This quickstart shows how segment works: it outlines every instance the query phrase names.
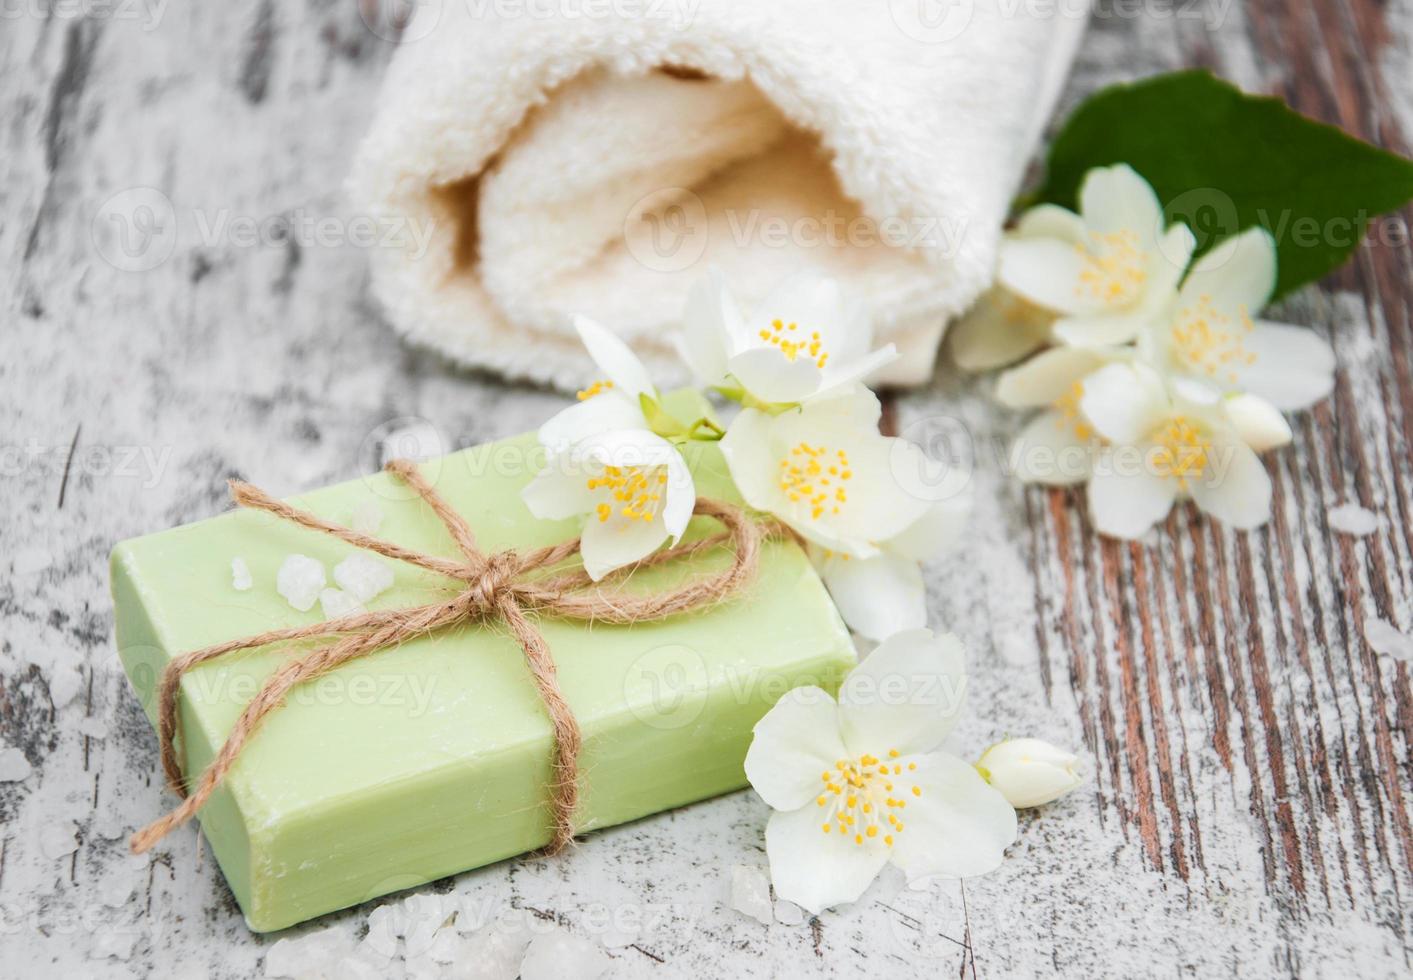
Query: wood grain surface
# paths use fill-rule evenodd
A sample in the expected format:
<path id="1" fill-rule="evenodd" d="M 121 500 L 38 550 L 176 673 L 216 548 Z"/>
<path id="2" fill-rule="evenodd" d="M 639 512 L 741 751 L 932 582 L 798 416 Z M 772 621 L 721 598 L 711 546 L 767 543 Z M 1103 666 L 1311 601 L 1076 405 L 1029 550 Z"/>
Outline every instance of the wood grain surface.
<path id="1" fill-rule="evenodd" d="M 564 858 L 514 860 L 439 883 L 426 891 L 492 915 L 508 909 L 599 943 L 612 976 L 1407 976 L 1413 968 L 1413 708 L 1408 663 L 1376 653 L 1364 636 L 1376 620 L 1413 634 L 1413 265 L 1406 212 L 1377 221 L 1349 267 L 1284 302 L 1272 318 L 1309 325 L 1332 342 L 1340 365 L 1334 397 L 1294 420 L 1295 444 L 1267 458 L 1276 489 L 1275 520 L 1255 533 L 1235 533 L 1183 509 L 1138 544 L 1096 538 L 1078 493 L 1022 488 L 1005 473 L 1005 446 L 1020 421 L 992 405 L 986 380 L 962 378 L 944 360 L 931 386 L 890 396 L 889 424 L 932 450 L 972 461 L 976 530 L 955 558 L 928 568 L 932 624 L 959 632 L 971 650 L 970 714 L 955 740 L 970 755 L 1009 732 L 1082 747 L 1089 784 L 1063 803 L 1026 815 L 1007 865 L 987 878 L 909 889 L 890 875 L 853 907 L 761 925 L 726 904 L 732 867 L 763 868 L 764 805 L 746 792 L 594 835 Z M 366 255 L 339 187 L 393 48 L 396 18 L 372 2 L 131 3 L 87 10 L 31 0 L 0 9 L 0 500 L 0 750 L 17 749 L 31 772 L 0 787 L 0 976 L 259 976 L 274 938 L 249 934 L 200 837 L 189 827 L 151 857 L 129 858 L 122 837 L 168 804 L 157 777 L 156 740 L 115 664 L 105 558 L 115 540 L 217 513 L 234 474 L 284 494 L 355 475 L 396 435 L 447 451 L 527 429 L 562 403 L 558 395 L 458 371 L 395 340 L 368 293 Z M 1406 0 L 1101 0 L 1065 97 L 1067 107 L 1106 83 L 1197 64 L 1404 155 L 1413 150 L 1413 4 Z M 1352 500 L 1380 515 L 1379 531 L 1359 538 L 1332 529 L 1329 509 Z M 465 963 L 441 966 L 396 957 L 384 975 L 468 975 L 478 947 L 468 932 Z M 376 901 L 306 926 L 363 937 Z"/>

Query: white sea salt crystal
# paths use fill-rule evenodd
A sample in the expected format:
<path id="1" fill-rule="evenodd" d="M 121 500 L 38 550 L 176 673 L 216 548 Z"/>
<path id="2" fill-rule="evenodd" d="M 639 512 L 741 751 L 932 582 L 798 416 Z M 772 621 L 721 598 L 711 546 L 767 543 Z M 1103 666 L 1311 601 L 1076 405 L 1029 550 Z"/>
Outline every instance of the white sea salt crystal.
<path id="1" fill-rule="evenodd" d="M 353 554 L 334 567 L 333 576 L 339 586 L 362 602 L 366 602 L 390 588 L 394 582 L 394 573 L 387 563 L 363 554 Z"/>
<path id="2" fill-rule="evenodd" d="M 12 560 L 13 573 L 18 577 L 23 577 L 31 575 L 48 568 L 52 562 L 52 554 L 46 549 L 37 547 L 21 548 L 14 553 Z"/>
<path id="3" fill-rule="evenodd" d="M 463 939 L 464 946 L 474 950 L 476 955 L 469 961 L 463 960 L 460 966 L 465 980 L 515 980 L 521 973 L 521 965 L 530 941 L 530 933 L 520 924 L 509 924 L 496 922 L 484 927 L 468 938 Z"/>
<path id="4" fill-rule="evenodd" d="M 403 911 L 405 919 L 404 939 L 407 957 L 423 956 L 430 948 L 447 915 L 439 895 L 416 893 L 403 902 Z"/>
<path id="5" fill-rule="evenodd" d="M 309 611 L 318 599 L 326 584 L 326 575 L 322 563 L 303 554 L 291 554 L 284 559 L 277 573 L 277 591 L 294 608 L 300 611 Z"/>
<path id="6" fill-rule="evenodd" d="M 330 976 L 343 980 L 388 980 L 388 969 L 386 959 L 374 959 L 361 950 L 339 959 L 334 970 L 330 970 Z"/>
<path id="7" fill-rule="evenodd" d="M 31 766 L 23 752 L 16 748 L 5 748 L 0 754 L 0 783 L 22 781 L 29 777 L 33 771 Z"/>
<path id="8" fill-rule="evenodd" d="M 55 709 L 61 708 L 72 702 L 83 686 L 83 677 L 79 671 L 69 665 L 57 664 L 48 672 L 46 680 L 50 698 Z"/>
<path id="9" fill-rule="evenodd" d="M 128 836 L 133 829 L 132 825 L 123 820 L 117 812 L 111 809 L 104 809 L 93 820 L 92 829 L 97 836 L 105 840 L 116 840 Z"/>
<path id="10" fill-rule="evenodd" d="M 384 514 L 381 508 L 375 501 L 364 501 L 354 508 L 349 519 L 349 528 L 365 535 L 376 535 L 380 529 L 384 518 Z"/>
<path id="11" fill-rule="evenodd" d="M 776 921 L 789 926 L 801 925 L 805 920 L 805 914 L 803 909 L 794 903 L 786 900 L 780 900 L 775 903 L 774 910 Z"/>
<path id="12" fill-rule="evenodd" d="M 130 958 L 138 936 L 136 930 L 132 926 L 116 927 L 100 927 L 95 936 L 94 943 L 90 951 L 90 959 L 114 958 L 125 961 Z"/>
<path id="13" fill-rule="evenodd" d="M 319 594 L 319 598 L 322 610 L 326 619 L 330 619 L 358 613 L 366 612 L 365 608 L 356 597 L 341 589 L 324 588 Z"/>
<path id="14" fill-rule="evenodd" d="M 398 939 L 402 932 L 403 924 L 399 911 L 394 906 L 384 905 L 374 910 L 368 917 L 369 930 L 362 943 L 362 947 L 385 959 L 389 959 L 397 953 Z"/>
<path id="15" fill-rule="evenodd" d="M 473 956 L 477 953 L 466 944 L 454 929 L 448 927 L 439 930 L 427 951 L 427 956 L 436 963 L 449 964 L 457 962 L 464 957 Z"/>
<path id="16" fill-rule="evenodd" d="M 253 586 L 253 579 L 249 567 L 243 558 L 235 557 L 231 560 L 232 582 L 233 588 L 238 591 L 247 591 Z"/>
<path id="17" fill-rule="evenodd" d="M 302 978 L 325 975 L 331 963 L 350 952 L 352 944 L 350 937 L 340 927 L 330 927 L 306 935 L 281 939 L 272 945 L 266 953 L 264 975 L 268 978 Z"/>
<path id="18" fill-rule="evenodd" d="M 1391 624 L 1380 618 L 1371 618 L 1365 621 L 1364 632 L 1365 639 L 1376 654 L 1404 661 L 1413 661 L 1413 638 L 1403 633 Z"/>
<path id="19" fill-rule="evenodd" d="M 756 919 L 764 924 L 770 924 L 774 918 L 770 895 L 769 882 L 765 875 L 758 867 L 736 865 L 731 870 L 731 887 L 730 903 L 732 908 Z"/>
<path id="20" fill-rule="evenodd" d="M 1331 509 L 1327 513 L 1327 520 L 1332 530 L 1348 535 L 1361 537 L 1377 532 L 1380 524 L 1378 515 L 1355 503 L 1349 502 Z"/>
<path id="21" fill-rule="evenodd" d="M 626 947 L 639 940 L 640 934 L 637 929 L 620 929 L 611 925 L 598 936 L 601 942 L 607 949 L 617 949 Z"/>
<path id="22" fill-rule="evenodd" d="M 59 821 L 45 824 L 39 831 L 39 844 L 41 853 L 48 859 L 55 860 L 73 853 L 79 847 L 76 839 L 77 827 L 70 821 Z"/>
<path id="23" fill-rule="evenodd" d="M 126 904 L 136 888 L 137 881 L 136 876 L 131 870 L 119 867 L 109 872 L 100 881 L 97 888 L 97 895 L 104 906 L 115 908 L 119 908 Z"/>
<path id="24" fill-rule="evenodd" d="M 596 980 L 608 967 L 607 959 L 593 943 L 560 929 L 533 936 L 520 967 L 520 980 L 563 980 L 571 977 L 575 980 Z"/>
<path id="25" fill-rule="evenodd" d="M 77 723 L 76 728 L 81 734 L 90 738 L 99 739 L 107 738 L 108 726 L 102 719 L 91 716 L 86 716 Z"/>

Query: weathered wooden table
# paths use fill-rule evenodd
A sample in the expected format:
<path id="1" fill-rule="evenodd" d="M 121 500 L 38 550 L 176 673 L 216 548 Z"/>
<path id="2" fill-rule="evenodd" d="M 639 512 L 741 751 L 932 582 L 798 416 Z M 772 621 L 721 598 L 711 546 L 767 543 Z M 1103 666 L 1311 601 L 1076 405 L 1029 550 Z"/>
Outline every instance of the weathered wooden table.
<path id="1" fill-rule="evenodd" d="M 996 875 L 914 891 L 884 879 L 855 907 L 765 926 L 725 904 L 732 865 L 763 868 L 764 806 L 747 792 L 593 836 L 564 859 L 509 861 L 435 886 L 489 912 L 512 907 L 603 944 L 614 975 L 1203 975 L 1408 976 L 1413 915 L 1413 707 L 1408 664 L 1376 654 L 1363 636 L 1375 619 L 1413 631 L 1413 267 L 1405 214 L 1381 221 L 1349 267 L 1277 311 L 1331 339 L 1341 364 L 1334 398 L 1297 420 L 1295 445 L 1269 458 L 1277 505 L 1268 529 L 1238 535 L 1181 511 L 1141 545 L 1096 540 L 1076 494 L 1023 489 L 1005 477 L 997 449 L 1017 423 L 944 365 L 932 386 L 894 399 L 894 424 L 925 442 L 953 439 L 963 421 L 977 460 L 977 531 L 955 558 L 930 570 L 933 622 L 964 634 L 972 650 L 972 710 L 958 741 L 974 749 L 1010 731 L 1084 747 L 1091 782 L 1063 803 L 1022 818 L 1021 841 Z M 339 186 L 391 50 L 350 3 L 161 4 L 71 5 L 34 1 L 0 10 L 0 252 L 3 257 L 0 524 L 0 740 L 0 805 L 0 975 L 257 975 L 273 939 L 249 934 L 197 833 L 183 830 L 151 858 L 129 858 L 122 835 L 164 807 L 153 735 L 115 666 L 105 557 L 113 541 L 221 511 L 231 474 L 289 493 L 366 470 L 378 442 L 394 430 L 449 449 L 524 430 L 561 403 L 558 396 L 456 371 L 396 341 L 368 296 L 364 249 L 315 221 L 348 217 Z M 1066 102 L 1111 81 L 1199 64 L 1403 154 L 1413 148 L 1413 4 L 1406 0 L 1106 1 L 1082 49 Z M 1352 500 L 1380 514 L 1379 532 L 1361 539 L 1332 531 L 1326 511 Z M 318 923 L 360 935 L 376 902 Z"/>

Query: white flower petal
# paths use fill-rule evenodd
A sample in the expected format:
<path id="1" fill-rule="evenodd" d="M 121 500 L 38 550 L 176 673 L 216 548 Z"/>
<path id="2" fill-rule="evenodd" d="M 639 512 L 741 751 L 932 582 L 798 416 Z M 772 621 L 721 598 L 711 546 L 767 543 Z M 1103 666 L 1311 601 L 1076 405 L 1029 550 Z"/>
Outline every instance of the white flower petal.
<path id="1" fill-rule="evenodd" d="M 1245 349 L 1256 357 L 1254 363 L 1236 368 L 1236 385 L 1268 400 L 1279 409 L 1290 411 L 1305 409 L 1328 396 L 1334 387 L 1335 356 L 1329 344 L 1309 329 L 1257 320 L 1254 328 L 1245 338 Z"/>
<path id="2" fill-rule="evenodd" d="M 660 513 L 648 521 L 628 519 L 615 514 L 604 522 L 593 516 L 588 520 L 582 533 L 580 552 L 584 567 L 591 579 L 597 581 L 614 570 L 634 564 L 656 551 L 670 536 Z"/>
<path id="3" fill-rule="evenodd" d="M 816 393 L 821 385 L 822 373 L 814 361 L 803 358 L 789 359 L 782 351 L 772 346 L 760 346 L 745 350 L 729 359 L 727 365 L 729 371 L 749 393 L 762 401 L 772 403 L 790 403 L 799 402 Z"/>
<path id="4" fill-rule="evenodd" d="M 1080 276 L 1086 265 L 1086 257 L 1077 245 L 1054 239 L 1006 239 L 1000 245 L 997 280 L 1009 290 L 1037 305 L 1062 313 L 1074 313 L 1087 308 L 1079 290 Z"/>
<path id="5" fill-rule="evenodd" d="M 889 850 L 880 838 L 866 839 L 861 846 L 836 829 L 826 834 L 822 829 L 823 821 L 817 808 L 812 803 L 794 811 L 778 811 L 772 814 L 766 829 L 766 848 L 777 898 L 792 902 L 815 915 L 832 906 L 857 900 L 889 860 Z"/>
<path id="6" fill-rule="evenodd" d="M 1238 394 L 1224 399 L 1222 404 L 1227 419 L 1244 442 L 1256 452 L 1261 452 L 1288 444 L 1292 438 L 1290 426 L 1277 408 L 1259 396 L 1251 394 Z"/>
<path id="7" fill-rule="evenodd" d="M 1087 493 L 1091 518 L 1096 528 L 1101 534 L 1128 539 L 1138 538 L 1169 513 L 1177 495 L 1178 485 L 1175 479 L 1147 471 L 1140 462 L 1137 472 L 1114 472 L 1101 467 L 1090 479 Z"/>
<path id="8" fill-rule="evenodd" d="M 1225 239 L 1198 260 L 1183 283 L 1180 291 L 1183 304 L 1192 304 L 1205 295 L 1220 309 L 1235 310 L 1244 306 L 1248 315 L 1255 316 L 1267 303 L 1274 290 L 1277 279 L 1275 243 L 1269 232 L 1260 227 L 1253 227 L 1237 235 Z"/>
<path id="9" fill-rule="evenodd" d="M 1108 351 L 1083 348 L 1058 347 L 1041 352 L 1024 363 L 1001 374 L 997 381 L 996 398 L 1008 407 L 1019 408 L 1047 406 L 1073 391 L 1075 384 L 1110 361 L 1115 355 Z"/>
<path id="10" fill-rule="evenodd" d="M 960 494 L 933 502 L 925 513 L 898 535 L 888 541 L 886 547 L 888 551 L 919 562 L 935 560 L 955 546 L 967 528 L 972 511 L 972 501 L 969 494 Z"/>
<path id="11" fill-rule="evenodd" d="M 1011 236 L 1021 238 L 1051 238 L 1074 244 L 1081 244 L 1087 239 L 1083 220 L 1078 214 L 1053 204 L 1040 204 L 1025 211 L 1018 219 Z"/>
<path id="12" fill-rule="evenodd" d="M 731 422 L 719 446 L 735 484 L 743 499 L 755 510 L 771 512 L 775 504 L 776 476 L 777 461 L 771 446 L 772 417 L 756 409 L 742 409 Z"/>
<path id="13" fill-rule="evenodd" d="M 754 727 L 753 739 L 745 759 L 744 768 L 751 785 L 767 804 L 777 810 L 794 810 L 814 801 L 822 787 L 821 772 L 833 770 L 837 761 L 847 755 L 839 731 L 838 711 L 834 699 L 818 687 L 805 687 L 788 691 Z"/>
<path id="14" fill-rule="evenodd" d="M 1189 489 L 1193 499 L 1203 511 L 1238 529 L 1249 529 L 1262 525 L 1270 519 L 1272 490 L 1270 478 L 1264 466 L 1251 448 L 1235 439 L 1215 441 L 1208 455 L 1208 463 L 1201 476 L 1191 482 Z"/>
<path id="15" fill-rule="evenodd" d="M 1146 251 L 1152 248 L 1165 227 L 1162 207 L 1152 186 L 1127 164 L 1091 169 L 1082 183 L 1079 194 L 1080 212 L 1087 230 L 1092 233 L 1105 234 L 1130 231 L 1138 236 L 1140 249 Z"/>
<path id="16" fill-rule="evenodd" d="M 664 526 L 674 545 L 680 539 L 695 510 L 696 496 L 693 476 L 687 462 L 677 451 L 666 462 L 667 481 L 664 485 L 665 494 L 661 515 Z"/>
<path id="17" fill-rule="evenodd" d="M 964 652 L 961 642 L 952 634 L 935 635 L 928 629 L 916 629 L 892 634 L 847 675 L 838 693 L 843 742 L 852 754 L 871 753 L 881 758 L 894 749 L 904 756 L 933 750 L 947 737 L 960 714 L 964 702 L 966 685 Z"/>
<path id="18" fill-rule="evenodd" d="M 837 280 L 807 270 L 790 276 L 779 283 L 769 292 L 759 307 L 754 322 L 757 328 L 767 327 L 777 318 L 787 325 L 793 322 L 804 335 L 817 331 L 831 356 L 844 359 L 867 351 L 872 341 L 872 327 L 861 306 L 846 294 Z"/>
<path id="19" fill-rule="evenodd" d="M 912 492 L 916 475 L 929 472 L 929 463 L 919 446 L 907 440 L 868 434 L 864 439 L 852 440 L 824 431 L 816 430 L 808 434 L 815 442 L 842 446 L 848 453 L 853 478 L 847 485 L 848 503 L 841 506 L 839 515 L 827 513 L 817 522 L 830 534 L 837 534 L 847 539 L 878 544 L 895 537 L 926 513 L 930 505 L 924 489 Z M 868 552 L 855 550 L 855 555 Z"/>
<path id="20" fill-rule="evenodd" d="M 574 325 L 591 358 L 616 388 L 635 401 L 640 394 L 653 394 L 655 390 L 645 366 L 621 339 L 606 328 L 587 317 L 575 316 Z"/>
<path id="21" fill-rule="evenodd" d="M 1161 377 L 1139 364 L 1109 364 L 1085 377 L 1079 404 L 1081 412 L 1099 434 L 1110 441 L 1121 444 L 1132 444 L 1140 441 L 1162 422 L 1169 408 L 1169 401 L 1163 389 Z"/>
<path id="22" fill-rule="evenodd" d="M 1100 347 L 1129 343 L 1155 321 L 1152 314 L 1140 311 L 1111 314 L 1099 313 L 1082 313 L 1059 318 L 1052 327 L 1053 336 L 1060 342 L 1078 347 Z"/>
<path id="23" fill-rule="evenodd" d="M 553 453 L 565 452 L 586 438 L 615 430 L 639 428 L 647 429 L 647 422 L 636 400 L 614 388 L 567 407 L 543 423 L 538 433 L 538 441 Z"/>
<path id="24" fill-rule="evenodd" d="M 711 274 L 696 281 L 689 291 L 683 314 L 683 324 L 678 347 L 680 354 L 700 385 L 711 386 L 722 384 L 727 373 L 726 362 L 738 343 L 744 343 L 745 327 L 739 311 L 720 274 L 714 270 Z"/>
<path id="25" fill-rule="evenodd" d="M 830 361 L 822 372 L 820 387 L 813 397 L 827 397 L 836 390 L 864 381 L 875 372 L 897 360 L 900 355 L 895 346 L 890 343 L 881 348 L 842 362 Z"/>
<path id="26" fill-rule="evenodd" d="M 1154 251 L 1150 253 L 1148 265 L 1148 278 L 1145 284 L 1145 306 L 1151 309 L 1159 306 L 1168 307 L 1176 299 L 1178 286 L 1187 270 L 1196 246 L 1196 238 L 1188 226 L 1182 223 L 1177 223 L 1168 228 L 1160 238 Z"/>
<path id="27" fill-rule="evenodd" d="M 926 610 L 924 584 L 917 561 L 886 552 L 870 558 L 855 558 L 837 555 L 824 559 L 820 571 L 827 588 L 844 621 L 852 630 L 873 641 L 881 641 L 900 630 L 916 629 L 926 625 Z"/>
<path id="28" fill-rule="evenodd" d="M 552 460 L 520 491 L 522 499 L 532 514 L 539 519 L 557 520 L 582 515 L 592 510 L 597 500 L 595 493 L 587 487 L 587 476 L 580 465 L 568 459 Z"/>
<path id="29" fill-rule="evenodd" d="M 990 370 L 1010 364 L 1044 345 L 1049 340 L 1052 317 L 1000 287 L 994 287 L 982 296 L 970 311 L 948 328 L 947 336 L 953 361 L 964 370 L 974 372 Z"/>
<path id="30" fill-rule="evenodd" d="M 973 767 L 949 754 L 938 753 L 916 759 L 918 767 L 913 777 L 922 794 L 906 799 L 909 805 L 903 813 L 905 829 L 895 835 L 893 860 L 911 880 L 938 874 L 954 877 L 970 877 L 988 873 L 1000 865 L 1006 848 L 1017 838 L 1016 813 L 1000 792 L 988 784 Z"/>
<path id="31" fill-rule="evenodd" d="M 1024 482 L 1058 486 L 1071 485 L 1087 480 L 1091 472 L 1096 447 L 1091 439 L 1080 439 L 1075 422 L 1057 411 L 1048 411 L 1040 414 L 1025 427 L 1011 449 L 1011 463 L 1013 475 Z"/>
<path id="32" fill-rule="evenodd" d="M 1222 398 L 1223 391 L 1208 380 L 1184 375 L 1169 375 L 1169 381 L 1173 393 L 1176 398 L 1201 406 L 1211 406 L 1217 404 Z"/>

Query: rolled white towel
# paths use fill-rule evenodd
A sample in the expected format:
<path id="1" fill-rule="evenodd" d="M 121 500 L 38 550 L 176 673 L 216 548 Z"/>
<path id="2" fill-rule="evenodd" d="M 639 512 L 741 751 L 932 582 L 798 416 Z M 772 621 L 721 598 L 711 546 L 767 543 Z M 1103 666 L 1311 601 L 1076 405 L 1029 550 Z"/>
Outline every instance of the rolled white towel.
<path id="1" fill-rule="evenodd" d="M 628 339 L 665 383 L 684 376 L 670 352 L 688 287 L 711 266 L 720 269 L 748 310 L 778 279 L 806 267 L 839 278 L 873 306 L 879 340 L 895 342 L 904 354 L 877 380 L 912 384 L 928 378 L 946 320 L 966 309 L 990 281 L 1001 224 L 1059 90 L 1084 24 L 1082 5 L 1032 5 L 996 0 L 451 0 L 419 6 L 388 73 L 373 123 L 348 182 L 356 210 L 395 230 L 390 246 L 372 250 L 373 287 L 398 331 L 463 363 L 568 388 L 582 384 L 592 370 L 569 323 L 574 313 L 594 317 Z"/>

